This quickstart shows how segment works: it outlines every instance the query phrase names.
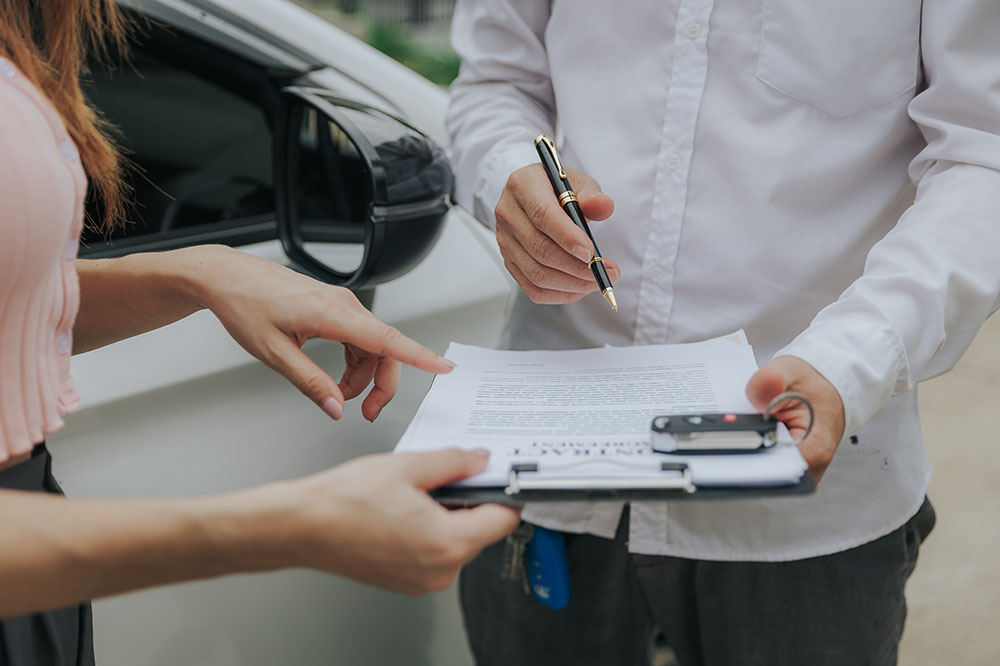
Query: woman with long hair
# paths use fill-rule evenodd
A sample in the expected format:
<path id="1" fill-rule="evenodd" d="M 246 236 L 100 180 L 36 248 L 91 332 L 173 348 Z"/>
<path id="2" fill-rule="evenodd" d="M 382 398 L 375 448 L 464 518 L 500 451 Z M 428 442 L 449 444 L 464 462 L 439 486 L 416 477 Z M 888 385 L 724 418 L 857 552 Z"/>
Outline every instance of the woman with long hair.
<path id="1" fill-rule="evenodd" d="M 374 318 L 348 290 L 324 285 L 279 266 L 224 247 L 206 246 L 106 260 L 77 260 L 76 253 L 88 191 L 100 204 L 105 229 L 121 223 L 128 197 L 119 156 L 103 122 L 82 94 L 78 79 L 88 50 L 124 46 L 127 28 L 111 0 L 0 0 L 0 307 L 0 664 L 38 666 L 94 663 L 88 599 L 148 586 L 230 573 L 305 566 L 325 570 L 398 591 L 416 593 L 443 588 L 480 549 L 515 527 L 516 514 L 496 506 L 449 512 L 435 504 L 424 491 L 483 469 L 485 453 L 452 451 L 413 456 L 369 456 L 305 478 L 208 498 L 134 501 L 65 500 L 54 481 L 43 437 L 62 426 L 61 414 L 74 410 L 78 400 L 69 374 L 69 356 L 165 325 L 205 307 L 211 310 L 241 346 L 287 378 L 335 420 L 342 416 L 345 401 L 373 386 L 362 403 L 362 414 L 372 421 L 395 393 L 402 361 L 433 373 L 449 372 L 452 364 Z M 316 336 L 344 343 L 347 370 L 337 383 L 301 351 L 302 342 Z"/>

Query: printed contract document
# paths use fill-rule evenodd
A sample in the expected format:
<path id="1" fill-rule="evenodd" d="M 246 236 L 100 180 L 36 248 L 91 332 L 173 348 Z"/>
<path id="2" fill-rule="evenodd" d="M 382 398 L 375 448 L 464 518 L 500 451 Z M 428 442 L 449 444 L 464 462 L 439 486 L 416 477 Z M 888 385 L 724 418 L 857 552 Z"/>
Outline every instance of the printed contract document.
<path id="1" fill-rule="evenodd" d="M 486 448 L 492 452 L 487 470 L 456 485 L 476 487 L 507 486 L 512 464 L 535 463 L 538 475 L 590 480 L 599 485 L 609 480 L 645 477 L 661 473 L 661 462 L 686 462 L 695 486 L 774 486 L 798 483 L 807 466 L 785 432 L 775 447 L 759 452 L 723 455 L 673 455 L 654 452 L 650 445 L 650 423 L 656 415 L 701 412 L 754 412 L 743 391 L 757 364 L 742 332 L 694 344 L 640 346 L 558 351 L 499 351 L 452 343 L 445 356 L 458 365 L 450 374 L 438 376 L 397 447 L 396 451 L 423 451 L 447 447 Z"/>

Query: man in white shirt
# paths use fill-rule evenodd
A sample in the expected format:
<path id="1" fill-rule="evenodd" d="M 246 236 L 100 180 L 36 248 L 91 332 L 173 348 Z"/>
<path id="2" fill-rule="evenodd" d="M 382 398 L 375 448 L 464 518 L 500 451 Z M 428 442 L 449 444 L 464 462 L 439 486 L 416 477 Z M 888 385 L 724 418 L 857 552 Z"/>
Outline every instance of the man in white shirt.
<path id="1" fill-rule="evenodd" d="M 903 588 L 934 515 L 924 498 L 930 474 L 918 423 L 916 383 L 951 369 L 997 304 L 1000 286 L 1000 4 L 993 0 L 821 0 L 610 2 L 602 0 L 459 0 L 451 36 L 463 63 L 449 111 L 459 201 L 495 230 L 506 265 L 521 288 L 514 298 L 503 341 L 515 349 L 690 342 L 745 329 L 762 366 L 747 390 L 757 406 L 789 387 L 806 394 L 817 408 L 817 426 L 801 448 L 820 486 L 808 497 L 733 502 L 634 503 L 624 514 L 620 505 L 528 506 L 525 520 L 569 533 L 572 601 L 564 612 L 549 612 L 498 575 L 495 547 L 463 573 L 463 599 L 472 647 L 480 663 L 630 663 L 645 653 L 645 633 L 659 625 L 686 666 L 693 664 L 892 664 L 905 617 Z M 562 136 L 561 155 L 611 271 L 620 311 L 608 309 L 588 271 L 586 238 L 561 212 L 531 144 L 542 132 Z M 785 417 L 802 426 L 797 411 Z"/>

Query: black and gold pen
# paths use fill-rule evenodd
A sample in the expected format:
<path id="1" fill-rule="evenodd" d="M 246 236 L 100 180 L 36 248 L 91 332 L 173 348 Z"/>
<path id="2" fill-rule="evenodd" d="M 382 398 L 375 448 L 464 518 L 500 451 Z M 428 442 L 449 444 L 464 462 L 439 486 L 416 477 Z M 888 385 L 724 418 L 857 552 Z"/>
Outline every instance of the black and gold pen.
<path id="1" fill-rule="evenodd" d="M 556 151 L 554 141 L 548 136 L 543 134 L 534 139 L 534 144 L 557 197 L 560 205 L 576 226 L 583 230 L 590 240 L 593 247 L 593 256 L 589 262 L 589 266 L 605 298 L 614 310 L 618 309 L 613 287 L 604 265 L 604 261 L 588 225 Z"/>

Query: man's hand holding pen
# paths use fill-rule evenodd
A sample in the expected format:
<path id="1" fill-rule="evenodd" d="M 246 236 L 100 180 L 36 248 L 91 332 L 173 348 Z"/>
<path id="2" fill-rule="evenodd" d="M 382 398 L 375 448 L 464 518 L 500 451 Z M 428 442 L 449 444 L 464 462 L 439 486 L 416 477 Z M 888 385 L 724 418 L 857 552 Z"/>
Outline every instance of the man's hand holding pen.
<path id="1" fill-rule="evenodd" d="M 497 239 L 506 267 L 518 284 L 534 303 L 561 304 L 574 302 L 599 289 L 588 263 L 593 257 L 593 247 L 585 232 L 575 225 L 561 208 L 542 165 L 534 164 L 517 170 L 510 175 L 495 210 Z M 573 185 L 581 208 L 589 220 L 606 220 L 614 211 L 614 201 L 602 191 L 596 180 L 583 173 L 567 168 L 566 172 Z M 612 282 L 617 282 L 621 272 L 619 266 L 610 259 L 604 259 L 604 265 Z"/>

